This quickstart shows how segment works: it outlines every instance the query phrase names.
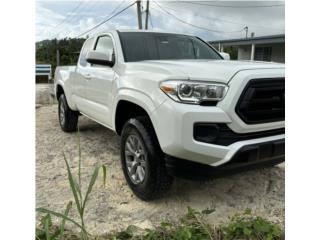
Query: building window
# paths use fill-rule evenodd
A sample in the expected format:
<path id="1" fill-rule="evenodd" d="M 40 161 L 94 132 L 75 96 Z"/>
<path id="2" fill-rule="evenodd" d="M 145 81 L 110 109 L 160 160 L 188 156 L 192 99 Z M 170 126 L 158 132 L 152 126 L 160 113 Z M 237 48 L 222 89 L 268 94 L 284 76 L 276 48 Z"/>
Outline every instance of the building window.
<path id="1" fill-rule="evenodd" d="M 261 61 L 271 61 L 271 59 L 272 47 L 256 47 L 255 52 L 254 60 Z"/>

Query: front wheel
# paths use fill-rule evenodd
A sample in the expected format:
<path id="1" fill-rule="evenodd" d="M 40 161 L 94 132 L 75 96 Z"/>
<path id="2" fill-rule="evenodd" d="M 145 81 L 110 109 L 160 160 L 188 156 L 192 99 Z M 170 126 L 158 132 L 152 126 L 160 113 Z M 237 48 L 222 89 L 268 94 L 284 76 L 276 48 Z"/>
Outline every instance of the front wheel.
<path id="1" fill-rule="evenodd" d="M 167 173 L 164 160 L 164 155 L 160 148 L 157 138 L 150 120 L 146 117 L 138 117 L 129 120 L 124 127 L 121 136 L 121 159 L 123 171 L 128 184 L 134 193 L 142 200 L 150 200 L 160 197 L 170 186 L 173 179 Z"/>
<path id="2" fill-rule="evenodd" d="M 61 94 L 60 98 L 59 96 L 58 112 L 59 122 L 62 130 L 66 132 L 72 132 L 77 130 L 78 118 L 78 112 L 71 110 L 68 105 L 67 102 L 66 98 L 64 94 Z"/>

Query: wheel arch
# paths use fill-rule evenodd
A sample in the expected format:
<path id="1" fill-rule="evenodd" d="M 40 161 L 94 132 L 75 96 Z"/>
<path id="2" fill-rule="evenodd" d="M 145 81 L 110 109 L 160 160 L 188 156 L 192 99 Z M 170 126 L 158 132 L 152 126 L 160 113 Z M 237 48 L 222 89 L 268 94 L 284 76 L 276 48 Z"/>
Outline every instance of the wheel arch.
<path id="1" fill-rule="evenodd" d="M 55 95 L 57 100 L 59 100 L 59 97 L 62 95 L 60 94 L 65 94 L 65 92 L 61 84 L 57 84 L 56 86 Z"/>
<path id="2" fill-rule="evenodd" d="M 150 121 L 152 124 L 152 121 L 150 117 L 150 111 L 147 110 L 143 105 L 136 102 L 125 99 L 120 99 L 117 103 L 115 110 L 114 117 L 114 128 L 117 134 L 120 135 L 125 124 L 129 119 L 140 116 L 147 116 Z"/>
<path id="3" fill-rule="evenodd" d="M 137 90 L 129 89 L 121 89 L 118 93 L 116 98 L 114 102 L 113 121 L 113 125 L 116 132 L 119 136 L 121 133 L 121 131 L 124 124 L 121 120 L 122 114 L 124 114 L 125 120 L 129 117 L 144 116 L 148 116 L 151 122 L 151 114 L 155 108 L 155 106 L 151 98 L 145 93 Z"/>

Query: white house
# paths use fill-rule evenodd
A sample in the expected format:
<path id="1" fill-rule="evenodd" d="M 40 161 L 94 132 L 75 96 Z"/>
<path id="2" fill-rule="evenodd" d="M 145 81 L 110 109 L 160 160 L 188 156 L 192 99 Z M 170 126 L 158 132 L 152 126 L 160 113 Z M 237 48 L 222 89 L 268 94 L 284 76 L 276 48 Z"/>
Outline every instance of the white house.
<path id="1" fill-rule="evenodd" d="M 208 42 L 213 45 L 216 49 L 220 51 L 224 51 L 228 47 L 232 47 L 237 49 L 237 60 L 248 60 L 269 61 L 285 63 L 285 37 L 284 33 L 279 35 L 274 35 L 255 37 L 234 39 L 230 39 L 213 41 Z"/>

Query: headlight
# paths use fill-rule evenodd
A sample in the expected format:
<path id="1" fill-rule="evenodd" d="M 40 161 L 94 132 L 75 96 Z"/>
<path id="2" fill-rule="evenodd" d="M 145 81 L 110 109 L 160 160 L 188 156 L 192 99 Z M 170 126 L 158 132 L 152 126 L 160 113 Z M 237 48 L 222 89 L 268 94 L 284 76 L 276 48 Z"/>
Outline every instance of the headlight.
<path id="1" fill-rule="evenodd" d="M 198 104 L 204 101 L 219 101 L 223 99 L 228 89 L 227 85 L 216 83 L 201 82 L 183 81 L 173 81 L 165 81 L 161 82 L 160 87 L 161 90 L 174 100 L 179 102 L 186 103 Z"/>

